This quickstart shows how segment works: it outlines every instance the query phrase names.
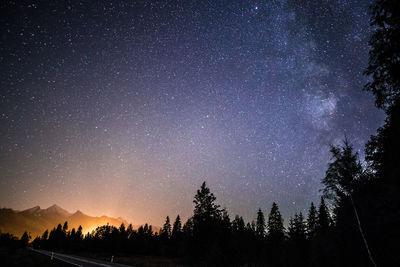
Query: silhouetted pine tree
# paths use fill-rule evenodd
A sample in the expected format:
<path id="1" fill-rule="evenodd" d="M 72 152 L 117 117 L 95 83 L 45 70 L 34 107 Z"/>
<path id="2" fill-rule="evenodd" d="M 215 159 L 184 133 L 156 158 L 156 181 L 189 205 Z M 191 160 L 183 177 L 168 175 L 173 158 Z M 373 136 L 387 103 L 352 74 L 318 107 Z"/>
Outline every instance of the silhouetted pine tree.
<path id="1" fill-rule="evenodd" d="M 330 150 L 332 155 L 326 174 L 322 181 L 324 185 L 324 195 L 329 198 L 334 200 L 335 206 L 340 206 L 341 202 L 351 198 L 357 182 L 361 179 L 363 171 L 361 164 L 358 159 L 358 153 L 353 153 L 353 149 L 346 138 L 342 147 L 332 145 Z"/>
<path id="2" fill-rule="evenodd" d="M 323 233 L 329 232 L 328 231 L 331 224 L 331 219 L 329 211 L 325 203 L 324 197 L 322 195 L 320 199 L 320 204 L 318 210 L 318 231 L 319 231 Z"/>
<path id="3" fill-rule="evenodd" d="M 78 228 L 77 232 L 76 233 L 76 239 L 79 240 L 83 239 L 82 227 L 81 224 Z"/>
<path id="4" fill-rule="evenodd" d="M 66 220 L 63 226 L 62 230 L 65 234 L 68 230 L 68 223 Z"/>
<path id="5" fill-rule="evenodd" d="M 306 224 L 304 220 L 304 217 L 301 212 L 299 214 L 295 214 L 293 219 L 291 218 L 289 223 L 288 232 L 290 239 L 296 242 L 304 242 L 306 239 Z"/>
<path id="6" fill-rule="evenodd" d="M 197 194 L 195 195 L 194 200 L 195 206 L 193 219 L 194 221 L 194 225 L 203 223 L 204 222 L 212 220 L 216 220 L 220 219 L 221 212 L 220 206 L 215 203 L 216 199 L 213 193 L 211 193 L 209 188 L 207 187 L 205 181 L 201 186 L 200 190 L 197 190 Z"/>
<path id="7" fill-rule="evenodd" d="M 183 226 L 182 229 L 182 230 L 186 237 L 192 237 L 193 235 L 193 217 L 190 217 Z"/>
<path id="8" fill-rule="evenodd" d="M 386 111 L 387 116 L 384 125 L 378 129 L 377 135 L 373 136 L 366 146 L 366 159 L 368 163 L 368 172 L 373 179 L 367 188 L 358 194 L 359 198 L 365 203 L 358 204 L 364 211 L 367 221 L 374 230 L 374 255 L 378 254 L 377 265 L 400 265 L 400 257 L 396 257 L 392 252 L 397 249 L 400 236 L 400 230 L 398 226 L 400 219 L 400 200 L 399 196 L 400 188 L 400 166 L 399 162 L 400 154 L 400 65 L 399 57 L 400 51 L 400 2 L 396 0 L 374 0 L 371 7 L 371 24 L 373 28 L 373 33 L 370 40 L 369 62 L 365 74 L 370 77 L 370 82 L 365 85 L 364 89 L 370 91 L 376 96 L 376 106 Z"/>
<path id="9" fill-rule="evenodd" d="M 49 233 L 47 229 L 46 229 L 41 238 L 41 240 L 47 240 L 48 239 L 48 235 Z"/>
<path id="10" fill-rule="evenodd" d="M 359 183 L 362 182 L 363 174 L 363 170 L 361 164 L 358 159 L 358 153 L 353 153 L 352 147 L 348 142 L 346 138 L 342 147 L 335 146 L 331 146 L 332 160 L 329 164 L 325 177 L 321 182 L 325 185 L 324 192 L 325 195 L 334 200 L 335 206 L 336 223 L 340 222 L 340 213 L 342 209 L 346 207 L 347 203 L 350 203 L 353 210 L 357 225 L 372 265 L 376 266 L 375 262 L 373 258 L 366 238 L 363 230 L 361 224 L 357 209 L 354 200 L 353 195 Z"/>
<path id="11" fill-rule="evenodd" d="M 74 240 L 76 239 L 75 234 L 76 236 L 76 231 L 74 227 L 69 234 L 69 239 Z"/>
<path id="12" fill-rule="evenodd" d="M 308 212 L 307 223 L 307 233 L 309 238 L 311 238 L 315 233 L 318 228 L 318 214 L 315 206 L 313 202 L 311 202 L 310 208 Z"/>
<path id="13" fill-rule="evenodd" d="M 400 54 L 400 6 L 398 0 L 375 0 L 371 7 L 371 26 L 373 26 L 374 31 L 369 42 L 371 47 L 369 54 L 369 62 L 365 74 L 373 78 L 365 85 L 364 89 L 372 92 L 376 98 L 376 105 L 381 108 L 387 109 L 400 99 L 400 62 L 398 58 Z"/>
<path id="14" fill-rule="evenodd" d="M 200 257 L 205 257 L 205 260 L 212 261 L 222 259 L 220 254 L 221 250 L 221 230 L 223 210 L 215 203 L 216 199 L 213 193 L 212 194 L 204 181 L 202 185 L 197 192 L 194 198 L 195 207 L 193 217 L 193 239 L 195 248 L 193 251 Z"/>
<path id="15" fill-rule="evenodd" d="M 379 235 L 377 232 L 377 239 L 382 239 L 376 247 L 381 249 L 381 261 L 386 262 L 391 256 L 388 252 L 398 247 L 397 241 L 400 237 L 400 231 L 397 226 L 400 219 L 400 213 L 395 211 L 400 211 L 400 200 L 398 196 L 400 191 L 400 166 L 399 162 L 400 154 L 400 65 L 399 57 L 400 49 L 400 3 L 396 0 L 374 0 L 371 9 L 371 24 L 373 28 L 373 34 L 370 40 L 370 50 L 368 67 L 365 72 L 372 80 L 366 84 L 365 89 L 374 93 L 377 106 L 385 110 L 387 115 L 384 125 L 378 129 L 377 136 L 372 136 L 366 147 L 366 159 L 369 164 L 371 176 L 376 179 L 366 194 L 374 197 L 372 203 L 366 204 L 369 212 L 373 211 L 377 215 L 367 220 L 374 225 L 379 225 Z M 400 258 L 396 264 L 400 265 Z"/>
<path id="16" fill-rule="evenodd" d="M 20 241 L 21 243 L 21 247 L 27 247 L 28 244 L 30 239 L 31 239 L 31 236 L 25 231 L 21 237 Z"/>
<path id="17" fill-rule="evenodd" d="M 247 227 L 249 231 L 254 232 L 252 233 L 256 234 L 256 224 L 254 220 L 252 220 L 250 224 L 249 222 L 249 226 Z M 264 235 L 265 237 L 266 230 L 266 226 L 265 224 Z"/>
<path id="18" fill-rule="evenodd" d="M 257 213 L 256 228 L 256 234 L 260 237 L 264 237 L 265 235 L 266 229 L 266 225 L 264 215 L 261 209 L 260 207 Z"/>
<path id="19" fill-rule="evenodd" d="M 129 224 L 126 231 L 126 235 L 128 239 L 132 237 L 130 236 L 132 236 L 134 232 L 132 224 Z"/>
<path id="20" fill-rule="evenodd" d="M 232 222 L 232 229 L 233 233 L 238 234 L 243 234 L 245 230 L 245 224 L 244 219 L 240 216 L 238 215 L 237 214 Z"/>
<path id="21" fill-rule="evenodd" d="M 288 229 L 289 240 L 288 243 L 290 250 L 285 253 L 290 255 L 289 259 L 290 265 L 294 266 L 298 265 L 307 266 L 308 258 L 308 247 L 307 238 L 306 223 L 303 216 L 301 212 L 296 214 L 290 219 Z"/>
<path id="22" fill-rule="evenodd" d="M 125 238 L 126 234 L 126 230 L 125 225 L 126 224 L 122 223 L 119 228 L 119 232 L 122 237 Z"/>
<path id="23" fill-rule="evenodd" d="M 279 211 L 278 205 L 274 202 L 273 202 L 271 210 L 268 218 L 268 222 L 267 226 L 268 230 L 268 235 L 269 239 L 274 240 L 283 240 L 284 236 L 284 231 L 285 229 L 283 223 L 284 221 Z"/>
<path id="24" fill-rule="evenodd" d="M 170 220 L 169 216 L 167 216 L 164 224 L 163 227 L 160 232 L 160 236 L 162 236 L 164 238 L 169 238 L 171 235 L 171 227 Z"/>
<path id="25" fill-rule="evenodd" d="M 182 227 L 181 220 L 179 215 L 178 214 L 173 225 L 172 232 L 172 236 L 175 237 L 179 235 L 182 231 Z"/>
<path id="26" fill-rule="evenodd" d="M 148 225 L 147 222 L 144 226 L 144 231 L 145 235 L 149 237 L 153 236 L 153 234 L 152 225 Z"/>
<path id="27" fill-rule="evenodd" d="M 268 251 L 270 255 L 268 259 L 272 266 L 279 266 L 283 265 L 283 260 L 285 257 L 283 248 L 284 234 L 285 229 L 283 224 L 284 222 L 282 217 L 279 211 L 278 205 L 274 202 L 273 202 L 271 210 L 269 214 L 268 219 L 267 225 L 268 233 L 267 237 L 268 245 L 267 251 Z"/>

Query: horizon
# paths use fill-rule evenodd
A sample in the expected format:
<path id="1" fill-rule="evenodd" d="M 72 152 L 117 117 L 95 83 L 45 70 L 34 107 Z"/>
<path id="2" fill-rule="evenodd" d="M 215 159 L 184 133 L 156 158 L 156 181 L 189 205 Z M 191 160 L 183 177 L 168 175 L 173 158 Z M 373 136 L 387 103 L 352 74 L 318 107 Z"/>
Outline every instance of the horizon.
<path id="1" fill-rule="evenodd" d="M 113 218 L 122 219 L 128 223 L 128 225 L 131 224 L 134 226 L 142 225 L 146 224 L 151 225 L 157 227 L 161 227 L 164 223 L 166 216 L 168 216 L 172 219 L 176 218 L 177 215 L 179 215 L 184 222 L 193 215 L 189 215 L 187 219 L 179 214 L 175 215 L 165 215 L 162 219 L 162 223 L 158 225 L 159 224 L 154 224 L 148 221 L 140 222 L 133 222 L 129 220 L 129 219 L 122 215 L 117 215 L 101 214 L 103 215 L 96 214 L 92 214 L 84 211 L 80 209 L 76 209 L 72 211 L 63 207 L 56 203 L 49 206 L 36 205 L 25 208 L 18 209 L 11 207 L 0 207 L 0 209 L 11 209 L 16 212 L 23 212 L 30 209 L 37 208 L 37 207 L 42 210 L 46 210 L 55 206 L 69 213 L 69 217 L 79 212 L 83 213 L 85 215 L 95 217 L 104 217 L 102 216 Z M 255 221 L 258 209 L 260 208 L 267 215 L 270 211 L 271 207 L 267 208 L 259 207 L 255 211 L 254 219 L 253 217 L 248 220 L 244 220 L 247 222 Z M 239 214 L 232 214 L 228 209 L 227 211 L 232 220 L 236 215 L 242 216 Z M 289 222 L 289 218 L 284 218 L 284 225 L 287 226 Z M 308 212 L 308 208 L 300 212 L 304 213 Z M 318 206 L 319 202 L 314 202 L 313 203 Z M 270 205 L 272 206 L 273 201 Z M 294 214 L 291 214 L 290 217 Z M 218 197 L 217 202 L 218 204 Z M 311 206 L 311 201 L 310 204 Z M 279 207 L 279 203 L 278 204 Z"/>

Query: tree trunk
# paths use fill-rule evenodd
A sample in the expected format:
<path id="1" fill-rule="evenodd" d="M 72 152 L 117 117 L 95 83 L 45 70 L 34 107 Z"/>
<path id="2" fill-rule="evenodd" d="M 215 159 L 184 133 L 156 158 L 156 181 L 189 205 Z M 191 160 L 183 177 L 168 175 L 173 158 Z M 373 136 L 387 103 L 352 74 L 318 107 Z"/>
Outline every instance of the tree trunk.
<path id="1" fill-rule="evenodd" d="M 364 235 L 361 225 L 357 210 L 355 206 L 355 204 L 351 195 L 350 193 L 350 197 L 351 203 L 353 207 L 356 219 L 357 219 L 358 227 L 361 235 L 364 242 L 365 247 L 368 253 L 369 258 L 371 262 L 374 267 L 378 267 L 377 266 L 372 256 L 371 252 L 369 248 L 368 243 Z"/>

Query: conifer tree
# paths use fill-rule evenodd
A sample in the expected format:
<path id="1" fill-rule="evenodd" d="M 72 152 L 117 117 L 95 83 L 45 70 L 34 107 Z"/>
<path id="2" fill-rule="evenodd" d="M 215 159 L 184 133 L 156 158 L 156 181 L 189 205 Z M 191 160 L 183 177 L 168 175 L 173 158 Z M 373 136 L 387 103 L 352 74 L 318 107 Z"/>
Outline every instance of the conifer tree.
<path id="1" fill-rule="evenodd" d="M 41 240 L 47 240 L 48 238 L 49 231 L 46 229 L 41 238 Z"/>
<path id="2" fill-rule="evenodd" d="M 202 222 L 221 218 L 220 217 L 222 212 L 220 206 L 215 203 L 216 199 L 213 193 L 211 193 L 209 189 L 204 181 L 201 187 L 199 191 L 198 189 L 194 200 L 195 206 L 193 219 L 195 225 Z"/>
<path id="3" fill-rule="evenodd" d="M 153 232 L 152 225 L 148 225 L 146 233 L 147 236 L 149 237 L 153 236 Z M 147 226 L 147 223 L 144 225 Z"/>
<path id="4" fill-rule="evenodd" d="M 347 199 L 352 196 L 354 190 L 357 182 L 361 179 L 363 171 L 361 164 L 358 159 L 358 153 L 353 153 L 353 149 L 346 138 L 343 143 L 343 146 L 331 146 L 330 150 L 332 155 L 331 160 L 328 166 L 325 176 L 322 181 L 324 185 L 324 194 L 325 196 L 334 200 L 336 206 L 340 206 L 340 202 Z"/>
<path id="5" fill-rule="evenodd" d="M 172 236 L 176 236 L 178 234 L 182 232 L 182 227 L 181 220 L 179 215 L 178 214 L 173 225 L 172 232 Z"/>
<path id="6" fill-rule="evenodd" d="M 268 219 L 267 227 L 268 229 L 268 237 L 272 240 L 282 240 L 284 237 L 284 230 L 283 219 L 279 211 L 278 205 L 274 202 L 273 202 L 271 210 Z"/>
<path id="7" fill-rule="evenodd" d="M 365 74 L 371 77 L 371 81 L 366 84 L 364 89 L 371 92 L 375 95 L 377 106 L 386 110 L 390 108 L 394 103 L 399 101 L 400 93 L 400 61 L 398 60 L 400 53 L 400 6 L 398 0 L 374 0 L 371 9 L 371 16 L 370 23 L 374 27 L 374 31 L 369 42 L 371 49 L 369 53 L 369 62 Z"/>
<path id="8" fill-rule="evenodd" d="M 63 232 L 66 233 L 68 229 L 68 223 L 66 220 L 65 222 L 62 229 Z"/>
<path id="9" fill-rule="evenodd" d="M 161 235 L 164 237 L 169 238 L 171 235 L 171 227 L 170 220 L 169 216 L 167 216 L 165 222 L 161 231 L 160 234 Z"/>
<path id="10" fill-rule="evenodd" d="M 324 194 L 334 200 L 336 207 L 336 215 L 338 210 L 346 201 L 350 201 L 357 223 L 360 234 L 364 242 L 364 244 L 371 262 L 374 266 L 376 265 L 373 258 L 363 231 L 357 209 L 353 198 L 353 194 L 357 184 L 359 183 L 363 176 L 363 170 L 361 164 L 358 159 L 358 153 L 353 153 L 353 149 L 346 138 L 342 147 L 335 146 L 331 146 L 332 160 L 329 164 L 325 177 L 321 182 L 325 185 Z"/>
<path id="11" fill-rule="evenodd" d="M 310 208 L 308 212 L 307 223 L 307 231 L 309 238 L 310 236 L 311 238 L 318 228 L 318 214 L 315 206 L 313 202 L 311 202 Z"/>
<path id="12" fill-rule="evenodd" d="M 295 217 L 290 219 L 289 225 L 288 229 L 289 237 L 296 242 L 301 242 L 305 240 L 306 240 L 306 224 L 304 220 L 304 218 L 301 212 L 299 214 L 295 214 L 294 216 Z"/>
<path id="13" fill-rule="evenodd" d="M 399 57 L 400 51 L 400 5 L 398 0 L 374 0 L 372 6 L 371 11 L 371 25 L 375 28 L 370 40 L 371 49 L 369 55 L 369 63 L 365 73 L 371 78 L 369 83 L 365 85 L 364 89 L 372 92 L 376 98 L 376 105 L 386 111 L 387 117 L 383 126 L 378 129 L 378 135 L 372 136 L 366 147 L 366 157 L 373 177 L 383 180 L 383 183 L 396 187 L 390 195 L 396 203 L 390 209 L 398 209 L 400 205 L 396 196 L 400 186 L 400 164 L 397 163 L 400 156 L 400 65 Z"/>
<path id="14" fill-rule="evenodd" d="M 183 224 L 182 230 L 185 235 L 185 236 L 189 237 L 193 235 L 193 217 L 192 217 L 188 219 L 184 225 Z"/>
<path id="15" fill-rule="evenodd" d="M 28 244 L 30 239 L 31 239 L 30 235 L 27 235 L 29 234 L 25 231 L 21 237 L 20 242 L 21 240 L 21 246 L 23 247 L 27 247 Z"/>
<path id="16" fill-rule="evenodd" d="M 321 195 L 320 204 L 318 210 L 318 230 L 324 233 L 326 233 L 328 230 L 330 226 L 331 219 L 330 216 L 329 211 L 325 203 L 324 197 L 322 196 Z"/>
<path id="17" fill-rule="evenodd" d="M 76 238 L 76 231 L 74 227 L 69 234 L 69 238 L 72 240 L 75 240 Z"/>
<path id="18" fill-rule="evenodd" d="M 126 238 L 127 233 L 126 230 L 125 225 L 126 224 L 122 223 L 119 228 L 119 234 L 123 239 Z"/>
<path id="19" fill-rule="evenodd" d="M 239 233 L 243 233 L 245 229 L 245 224 L 244 219 L 240 216 L 238 215 L 237 214 L 232 222 L 232 228 L 233 232 Z"/>
<path id="20" fill-rule="evenodd" d="M 261 209 L 260 207 L 257 213 L 256 228 L 256 233 L 259 237 L 263 237 L 265 236 L 266 228 L 265 218 L 263 213 Z"/>
<path id="21" fill-rule="evenodd" d="M 128 239 L 131 238 L 134 232 L 132 224 L 129 224 L 126 231 L 126 235 Z"/>
<path id="22" fill-rule="evenodd" d="M 83 238 L 82 227 L 81 224 L 78 228 L 78 230 L 76 232 L 76 237 L 78 240 L 82 240 Z"/>

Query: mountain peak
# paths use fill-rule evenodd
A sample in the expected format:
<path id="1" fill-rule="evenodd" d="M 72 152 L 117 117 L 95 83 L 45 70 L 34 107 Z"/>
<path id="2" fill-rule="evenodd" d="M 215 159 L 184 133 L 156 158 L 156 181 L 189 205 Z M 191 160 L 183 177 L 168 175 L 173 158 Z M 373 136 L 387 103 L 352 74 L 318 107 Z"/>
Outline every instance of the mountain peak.
<path id="1" fill-rule="evenodd" d="M 63 209 L 61 207 L 56 204 L 54 204 L 52 205 L 45 210 L 58 210 Z"/>
<path id="2" fill-rule="evenodd" d="M 64 217 L 67 217 L 71 215 L 68 211 L 65 210 L 58 206 L 58 205 L 55 204 L 42 211 L 42 213 L 50 215 L 56 215 Z"/>
<path id="3" fill-rule="evenodd" d="M 34 214 L 40 211 L 40 209 L 41 211 L 40 206 L 37 206 L 30 208 L 22 211 L 22 212 L 32 214 Z"/>
<path id="4" fill-rule="evenodd" d="M 79 210 L 78 210 L 73 214 L 70 216 L 79 216 L 86 215 L 84 213 Z"/>

